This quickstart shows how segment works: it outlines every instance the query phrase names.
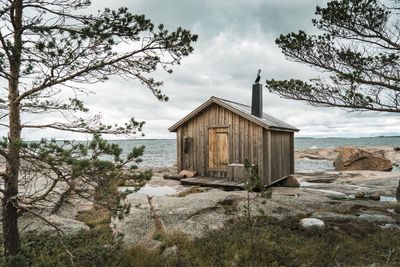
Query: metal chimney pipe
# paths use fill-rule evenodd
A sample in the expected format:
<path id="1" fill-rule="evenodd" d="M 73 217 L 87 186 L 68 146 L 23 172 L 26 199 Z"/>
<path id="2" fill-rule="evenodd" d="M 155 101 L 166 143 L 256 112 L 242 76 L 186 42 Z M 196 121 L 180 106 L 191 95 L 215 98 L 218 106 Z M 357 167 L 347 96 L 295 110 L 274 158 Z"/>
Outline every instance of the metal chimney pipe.
<path id="1" fill-rule="evenodd" d="M 262 118 L 263 116 L 263 99 L 262 84 L 257 83 L 252 85 L 252 99 L 251 114 L 258 117 Z"/>

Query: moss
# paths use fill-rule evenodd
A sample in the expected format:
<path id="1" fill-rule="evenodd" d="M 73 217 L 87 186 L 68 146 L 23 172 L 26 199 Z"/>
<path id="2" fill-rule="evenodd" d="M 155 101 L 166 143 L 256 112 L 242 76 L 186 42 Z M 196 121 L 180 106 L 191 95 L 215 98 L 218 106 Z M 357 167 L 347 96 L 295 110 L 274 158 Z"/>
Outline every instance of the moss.
<path id="1" fill-rule="evenodd" d="M 91 228 L 102 225 L 108 225 L 111 221 L 111 215 L 110 211 L 102 207 L 97 206 L 95 205 L 93 209 L 84 211 L 81 211 L 77 214 L 76 219 L 83 222 L 89 226 Z"/>
<path id="2" fill-rule="evenodd" d="M 191 239 L 189 235 L 180 230 L 176 230 L 178 229 L 167 232 L 166 233 L 162 241 L 164 242 L 165 247 L 175 246 L 180 247 L 182 248 L 190 245 L 191 241 Z"/>
<path id="3" fill-rule="evenodd" d="M 139 247 L 133 247 L 135 248 L 126 249 L 120 252 L 119 259 L 116 260 L 112 266 L 121 267 L 135 266 L 148 267 L 155 267 L 168 266 L 163 258 L 158 251 L 149 251 L 143 248 Z"/>

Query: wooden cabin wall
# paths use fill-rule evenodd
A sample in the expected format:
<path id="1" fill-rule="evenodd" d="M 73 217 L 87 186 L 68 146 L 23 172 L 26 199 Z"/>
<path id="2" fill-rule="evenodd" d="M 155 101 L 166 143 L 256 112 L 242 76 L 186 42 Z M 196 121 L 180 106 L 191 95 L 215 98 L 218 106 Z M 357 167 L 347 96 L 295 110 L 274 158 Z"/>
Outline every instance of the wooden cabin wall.
<path id="1" fill-rule="evenodd" d="M 229 163 L 243 163 L 246 158 L 259 166 L 259 173 L 262 178 L 264 174 L 263 163 L 263 128 L 220 106 L 214 104 L 187 122 L 185 126 L 179 127 L 177 132 L 178 144 L 178 169 L 188 169 L 196 171 L 203 176 L 226 177 L 226 171 L 208 171 L 208 131 L 209 127 L 228 127 L 228 137 L 229 143 L 228 147 Z M 187 154 L 183 154 L 183 141 L 185 136 L 190 137 L 191 143 L 190 148 Z"/>
<path id="2" fill-rule="evenodd" d="M 183 150 L 182 145 L 183 147 L 182 140 L 182 127 L 179 127 L 177 130 L 177 143 L 176 141 L 177 149 L 177 169 L 178 173 L 185 168 L 183 168 L 182 157 L 182 152 Z"/>
<path id="3" fill-rule="evenodd" d="M 271 175 L 272 177 L 271 168 L 268 166 L 271 166 L 271 152 L 272 154 L 271 147 L 271 131 L 264 129 L 263 130 L 263 159 L 264 157 L 263 165 L 264 175 L 261 177 L 263 185 L 267 186 L 271 184 Z"/>
<path id="4" fill-rule="evenodd" d="M 292 131 L 290 134 L 290 164 L 291 162 L 290 167 L 290 174 L 294 174 L 295 170 L 295 166 L 294 151 L 294 134 Z"/>
<path id="5" fill-rule="evenodd" d="M 288 132 L 270 131 L 271 149 L 271 157 L 270 161 L 271 171 L 271 182 L 273 182 L 289 175 L 294 172 L 294 162 L 293 139 L 293 133 Z"/>

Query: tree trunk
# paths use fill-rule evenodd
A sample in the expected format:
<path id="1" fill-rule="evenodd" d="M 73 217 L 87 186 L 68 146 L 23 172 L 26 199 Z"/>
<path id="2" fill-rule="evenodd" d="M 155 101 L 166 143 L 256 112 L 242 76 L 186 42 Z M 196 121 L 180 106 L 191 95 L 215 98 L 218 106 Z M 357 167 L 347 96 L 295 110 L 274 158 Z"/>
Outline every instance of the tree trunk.
<path id="1" fill-rule="evenodd" d="M 4 243 L 5 255 L 14 255 L 18 253 L 20 247 L 18 227 L 17 201 L 18 191 L 18 181 L 20 161 L 19 156 L 19 147 L 21 131 L 20 112 L 20 107 L 18 103 L 15 103 L 16 96 L 18 96 L 18 83 L 11 81 L 9 84 L 9 98 L 10 102 L 9 113 L 9 125 L 10 127 L 9 134 L 8 157 L 6 161 L 6 173 L 4 189 L 4 196 L 2 205 L 3 219 L 3 227 Z"/>
<path id="2" fill-rule="evenodd" d="M 4 197 L 2 202 L 3 222 L 4 248 L 5 256 L 19 254 L 20 244 L 18 226 L 17 201 L 18 193 L 18 178 L 20 162 L 19 154 L 20 154 L 21 127 L 20 114 L 20 104 L 17 100 L 19 93 L 19 81 L 21 60 L 22 42 L 22 0 L 14 0 L 12 6 L 12 19 L 14 30 L 14 37 L 13 52 L 10 59 L 10 76 L 8 85 L 9 111 L 9 140 L 6 162 L 6 175 L 4 178 Z"/>
<path id="3" fill-rule="evenodd" d="M 18 194 L 18 172 L 19 166 L 18 151 L 18 147 L 14 144 L 10 143 L 9 150 L 10 151 L 9 156 L 10 160 L 7 161 L 7 165 L 6 170 L 8 175 L 5 181 L 4 196 L 2 206 L 3 220 L 3 224 L 4 246 L 5 255 L 14 255 L 18 253 L 20 247 L 18 227 L 18 217 L 16 203 L 16 198 Z M 11 133 L 10 138 L 11 140 Z"/>
<path id="4" fill-rule="evenodd" d="M 9 127 L 10 125 L 9 134 L 8 157 L 6 160 L 6 173 L 4 189 L 4 196 L 2 205 L 3 217 L 3 223 L 4 245 L 6 255 L 14 255 L 18 253 L 20 245 L 19 244 L 19 238 L 17 221 L 18 219 L 17 210 L 18 180 L 20 161 L 19 157 L 21 129 L 20 114 L 20 105 L 14 101 L 18 95 L 18 81 L 10 81 L 9 86 L 9 99 L 10 103 L 9 112 Z"/>

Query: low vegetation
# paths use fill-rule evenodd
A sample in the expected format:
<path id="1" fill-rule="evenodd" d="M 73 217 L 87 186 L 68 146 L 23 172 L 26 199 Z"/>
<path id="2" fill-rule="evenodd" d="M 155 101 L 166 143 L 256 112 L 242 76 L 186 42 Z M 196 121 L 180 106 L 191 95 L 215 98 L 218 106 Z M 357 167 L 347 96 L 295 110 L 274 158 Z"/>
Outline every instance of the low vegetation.
<path id="1" fill-rule="evenodd" d="M 252 241 L 248 233 L 249 227 L 246 220 L 233 220 L 228 222 L 223 230 L 210 231 L 203 238 L 192 240 L 182 232 L 176 231 L 169 234 L 162 238 L 163 246 L 159 249 L 150 252 L 142 247 L 123 248 L 120 243 L 114 243 L 111 231 L 106 227 L 102 228 L 96 227 L 73 236 L 69 236 L 64 239 L 64 248 L 60 243 L 57 238 L 46 234 L 31 233 L 23 237 L 22 253 L 12 259 L 13 266 L 71 266 L 71 256 L 66 252 L 65 247 L 74 255 L 73 259 L 75 266 L 219 266 L 361 266 L 376 263 L 380 266 L 400 266 L 400 243 L 398 230 L 380 229 L 377 225 L 350 222 L 338 224 L 328 223 L 326 229 L 322 230 L 315 229 L 309 230 L 302 229 L 298 223 L 298 218 L 287 218 L 283 220 L 274 219 L 264 216 L 258 216 L 253 230 L 255 234 Z M 163 248 L 177 246 L 176 254 L 162 255 Z"/>

